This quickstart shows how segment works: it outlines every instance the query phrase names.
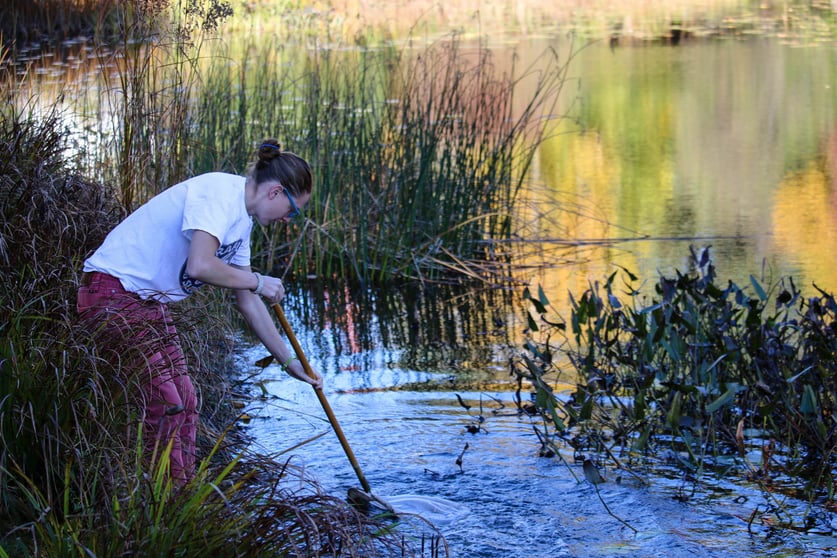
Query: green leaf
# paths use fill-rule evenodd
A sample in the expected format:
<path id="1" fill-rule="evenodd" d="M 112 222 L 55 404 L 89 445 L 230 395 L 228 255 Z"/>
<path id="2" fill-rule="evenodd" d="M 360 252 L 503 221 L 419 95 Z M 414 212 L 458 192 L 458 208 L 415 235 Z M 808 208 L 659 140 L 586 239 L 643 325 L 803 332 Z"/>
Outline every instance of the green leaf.
<path id="1" fill-rule="evenodd" d="M 545 294 L 541 285 L 539 285 L 538 288 L 538 298 L 541 305 L 545 307 L 550 305 L 550 303 L 548 299 Z"/>
<path id="2" fill-rule="evenodd" d="M 663 347 L 670 356 L 672 360 L 676 362 L 680 360 L 680 354 L 678 347 L 676 343 L 677 339 L 675 337 L 670 343 L 668 339 L 661 339 L 660 341 Z"/>
<path id="3" fill-rule="evenodd" d="M 553 423 L 557 430 L 562 431 L 566 431 L 566 426 L 562 419 L 559 416 L 556 409 L 557 407 L 554 397 L 547 400 L 547 407 L 549 411 Z"/>
<path id="4" fill-rule="evenodd" d="M 639 421 L 644 419 L 647 406 L 645 400 L 645 391 L 639 391 L 634 400 L 634 420 Z"/>
<path id="5" fill-rule="evenodd" d="M 544 390 L 537 389 L 536 392 L 535 403 L 538 409 L 548 409 L 548 398 L 551 396 Z"/>
<path id="6" fill-rule="evenodd" d="M 540 314 L 545 314 L 547 310 L 546 309 L 538 300 L 534 299 L 530 299 L 531 304 L 534 306 L 536 311 Z"/>
<path id="7" fill-rule="evenodd" d="M 524 355 L 523 359 L 530 373 L 536 378 L 544 373 L 531 359 Z"/>
<path id="8" fill-rule="evenodd" d="M 722 395 L 706 406 L 706 413 L 711 414 L 723 406 L 732 401 L 740 386 L 736 384 L 728 388 Z"/>
<path id="9" fill-rule="evenodd" d="M 553 409 L 551 413 L 552 419 L 555 426 L 561 433 L 567 430 L 566 426 L 562 419 L 558 416 L 557 412 Z"/>
<path id="10" fill-rule="evenodd" d="M 676 391 L 674 396 L 666 418 L 668 424 L 671 428 L 675 429 L 679 428 L 681 413 L 682 392 Z"/>
<path id="11" fill-rule="evenodd" d="M 758 296 L 761 301 L 767 301 L 767 295 L 755 277 L 751 273 L 750 280 L 752 285 Z"/>
<path id="12" fill-rule="evenodd" d="M 539 329 L 536 320 L 530 315 L 532 314 L 527 312 L 527 322 L 529 330 L 535 332 L 539 331 Z"/>
<path id="13" fill-rule="evenodd" d="M 646 426 L 641 435 L 640 438 L 635 441 L 632 447 L 638 451 L 645 449 L 652 430 L 652 424 L 649 422 Z"/>
<path id="14" fill-rule="evenodd" d="M 586 400 L 582 406 L 580 414 L 580 420 L 588 420 L 592 417 L 593 407 L 593 398 L 591 397 Z"/>
<path id="15" fill-rule="evenodd" d="M 648 313 L 654 312 L 658 309 L 662 307 L 663 303 L 662 302 L 644 308 L 639 311 L 638 314 L 640 315 L 644 315 Z"/>
<path id="16" fill-rule="evenodd" d="M 797 374 L 792 377 L 785 380 L 789 383 L 793 383 L 808 372 L 813 368 L 813 365 L 807 367 Z"/>
<path id="17" fill-rule="evenodd" d="M 818 407 L 816 394 L 810 384 L 806 384 L 804 387 L 802 400 L 800 406 L 800 412 L 807 415 L 818 414 Z"/>

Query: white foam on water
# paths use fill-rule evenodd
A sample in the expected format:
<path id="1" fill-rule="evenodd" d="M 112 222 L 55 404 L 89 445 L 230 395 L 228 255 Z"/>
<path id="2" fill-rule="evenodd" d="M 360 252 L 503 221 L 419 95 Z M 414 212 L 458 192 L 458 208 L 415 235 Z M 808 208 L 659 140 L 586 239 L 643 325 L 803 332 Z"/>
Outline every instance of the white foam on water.
<path id="1" fill-rule="evenodd" d="M 385 501 L 392 506 L 397 514 L 413 514 L 421 517 L 436 526 L 445 525 L 453 522 L 468 515 L 470 511 L 468 507 L 459 503 L 437 497 L 406 494 L 386 497 Z"/>

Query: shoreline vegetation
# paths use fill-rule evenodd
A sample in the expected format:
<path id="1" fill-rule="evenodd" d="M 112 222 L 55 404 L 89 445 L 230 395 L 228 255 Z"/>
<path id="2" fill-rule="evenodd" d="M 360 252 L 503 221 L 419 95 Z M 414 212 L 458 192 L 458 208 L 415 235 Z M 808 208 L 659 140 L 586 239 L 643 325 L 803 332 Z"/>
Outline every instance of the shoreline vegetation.
<path id="1" fill-rule="evenodd" d="M 238 16 L 218 29 L 223 34 L 246 29 L 262 33 L 283 28 L 288 39 L 301 41 L 319 36 L 338 42 L 352 43 L 356 39 L 386 41 L 406 37 L 447 35 L 453 28 L 467 35 L 512 33 L 519 36 L 564 30 L 571 31 L 586 39 L 622 40 L 631 42 L 679 40 L 690 37 L 738 36 L 775 34 L 792 40 L 835 41 L 834 4 L 832 0 L 793 1 L 705 0 L 673 0 L 660 5 L 642 0 L 619 2 L 611 0 L 571 0 L 557 4 L 544 0 L 503 0 L 447 5 L 431 0 L 412 0 L 406 4 L 398 0 L 310 0 L 299 2 L 275 2 L 271 0 L 134 0 L 125 4 L 114 0 L 48 0 L 37 2 L 10 0 L 0 10 L 0 46 L 7 49 L 55 45 L 84 38 L 100 43 L 120 43 L 131 30 L 132 11 L 153 15 L 171 6 L 174 10 L 200 12 L 207 21 L 223 22 L 231 14 Z"/>
<path id="2" fill-rule="evenodd" d="M 232 49 L 217 58 L 239 64 L 207 64 L 205 52 L 233 9 L 251 15 L 241 25 L 254 25 L 264 14 L 279 15 L 287 33 L 301 42 L 343 44 L 346 32 L 367 27 L 371 15 L 389 13 L 373 2 L 312 3 L 299 11 L 265 2 L 65 0 L 34 3 L 12 0 L 1 11 L 4 72 L 0 89 L 11 102 L 0 111 L 0 268 L 2 272 L 0 374 L 0 557 L 85 555 L 270 556 L 405 556 L 446 553 L 444 540 L 359 514 L 344 502 L 322 493 L 290 463 L 252 452 L 236 430 L 231 350 L 236 326 L 211 295 L 202 295 L 174 313 L 201 396 L 200 472 L 194 484 L 176 492 L 158 471 L 142 471 L 132 397 L 137 391 L 125 348 L 97 346 L 75 322 L 74 301 L 80 263 L 120 217 L 164 186 L 205 169 L 241 172 L 250 150 L 246 137 L 289 137 L 290 148 L 316 162 L 318 179 L 310 217 L 296 230 L 258 238 L 254 252 L 265 270 L 288 268 L 295 277 L 347 277 L 362 285 L 445 282 L 508 286 L 513 253 L 500 248 L 513 234 L 512 211 L 538 142 L 550 132 L 537 124 L 554 110 L 572 54 L 546 53 L 541 67 L 505 77 L 495 72 L 487 50 L 475 58 L 464 54 L 456 40 L 432 41 L 415 57 L 386 48 L 365 48 L 364 38 L 351 32 L 352 50 L 312 48 L 301 58 L 269 44 L 246 44 L 247 58 Z M 618 447 L 651 452 L 658 435 L 673 436 L 688 472 L 702 472 L 753 439 L 773 447 L 751 471 L 769 493 L 779 454 L 783 475 L 811 480 L 803 497 L 813 504 L 833 507 L 834 415 L 834 300 L 822 292 L 816 306 L 794 288 L 764 288 L 753 282 L 756 297 L 717 287 L 702 258 L 697 258 L 698 275 L 660 282 L 658 306 L 629 311 L 595 289 L 580 296 L 569 324 L 550 316 L 547 295 L 528 293 L 534 328 L 548 334 L 533 342 L 518 374 L 533 386 L 545 451 L 564 442 L 611 458 Z M 595 18 L 570 12 L 566 21 L 583 36 L 614 40 L 681 40 L 693 36 L 794 32 L 811 41 L 835 39 L 834 15 L 827 2 L 712 3 L 717 10 L 682 20 L 692 3 L 682 0 L 656 19 L 630 13 L 615 22 L 602 2 Z M 107 69 L 80 119 L 84 133 L 69 128 L 65 114 L 20 96 L 29 71 L 7 71 L 27 43 L 55 44 L 81 35 L 109 49 L 93 57 Z M 577 342 L 569 356 L 584 379 L 568 402 L 553 393 L 552 337 L 568 328 Z M 695 314 L 717 310 L 736 335 L 716 340 L 724 352 L 694 360 L 687 349 L 696 330 Z M 787 360 L 768 377 L 751 377 L 746 364 L 765 357 L 759 350 L 778 350 Z M 539 79 L 533 97 L 513 104 L 515 80 Z M 735 359 L 737 378 L 692 381 L 693 374 L 715 374 Z M 514 24 L 535 32 L 539 12 L 533 8 Z M 774 415 L 765 396 L 785 397 L 786 414 Z M 661 369 L 683 372 L 662 389 L 655 379 Z M 639 358 L 631 350 L 663 340 L 669 344 Z M 768 292 L 782 300 L 776 315 L 767 315 Z M 373 32 L 382 40 L 394 35 L 382 19 Z M 808 519 L 781 520 L 776 525 L 797 528 Z M 448 12 L 445 17 L 474 22 L 472 15 Z M 619 406 L 626 392 L 635 397 L 630 408 Z M 809 324 L 811 337 L 789 334 Z M 439 7 L 416 2 L 421 15 Z M 820 365 L 793 358 L 820 355 Z M 395 83 L 388 78 L 392 66 L 402 69 Z M 802 318 L 784 316 L 795 307 L 804 310 Z M 276 78 L 273 67 L 295 68 Z M 641 13 L 647 3 L 626 3 Z M 488 26 L 486 9 L 476 27 Z M 654 332 L 640 329 L 653 320 Z"/>
<path id="3" fill-rule="evenodd" d="M 161 448 L 160 466 L 148 471 L 142 466 L 141 435 L 133 403 L 139 379 L 131 364 L 136 347 L 109 347 L 98 344 L 77 323 L 74 303 L 81 262 L 125 213 L 156 192 L 146 185 L 168 184 L 192 170 L 193 159 L 183 156 L 184 167 L 166 169 L 180 149 L 191 151 L 190 137 L 167 132 L 189 128 L 188 100 L 179 98 L 197 69 L 183 53 L 192 48 L 225 16 L 211 4 L 166 24 L 169 13 L 137 11 L 130 15 L 131 32 L 152 40 L 132 47 L 132 36 L 123 35 L 125 59 L 109 86 L 120 93 L 118 110 L 125 116 L 91 166 L 86 158 L 91 152 L 78 149 L 58 107 L 42 112 L 36 101 L 17 99 L 0 110 L 0 267 L 3 281 L 0 366 L 0 556 L 122 555 L 223 556 L 414 556 L 429 549 L 434 555 L 445 555 L 445 543 L 429 525 L 418 530 L 358 512 L 345 501 L 324 493 L 291 462 L 252 451 L 237 429 L 236 385 L 232 355 L 236 326 L 210 293 L 172 309 L 196 386 L 200 390 L 199 469 L 194 481 L 178 490 L 166 479 L 166 448 Z M 4 94 L 15 100 L 17 82 L 4 81 Z M 139 1 L 130 6 L 147 10 L 167 3 Z M 162 71 L 155 65 L 163 54 L 169 62 Z"/>
<path id="4" fill-rule="evenodd" d="M 239 386 L 232 368 L 233 327 L 210 295 L 172 309 L 202 402 L 198 438 L 199 464 L 195 480 L 177 490 L 166 476 L 166 448 L 156 469 L 144 470 L 141 436 L 133 402 L 142 380 L 130 364 L 135 347 L 111 347 L 98 344 L 75 320 L 75 296 L 81 259 L 118 221 L 124 212 L 111 189 L 77 175 L 63 155 L 62 136 L 54 116 L 36 120 L 0 118 L 0 267 L 2 271 L 0 371 L 0 549 L 1 557 L 50 556 L 279 556 L 324 555 L 370 556 L 415 555 L 419 543 L 442 548 L 443 540 L 423 534 L 414 541 L 402 531 L 396 536 L 387 522 L 361 514 L 344 501 L 324 493 L 291 462 L 251 451 L 236 428 L 238 412 L 232 404 Z"/>
<path id="5" fill-rule="evenodd" d="M 315 163 L 315 187 L 306 220 L 257 236 L 253 250 L 268 272 L 280 268 L 295 277 L 344 278 L 366 286 L 402 282 L 509 282 L 514 206 L 540 143 L 562 119 L 556 108 L 572 55 L 548 50 L 527 68 L 500 68 L 487 47 L 466 48 L 457 34 L 413 49 L 379 48 L 335 48 L 283 49 L 250 36 L 241 44 L 216 43 L 211 37 L 227 13 L 213 0 L 204 9 L 170 16 L 168 10 L 122 14 L 128 33 L 118 49 L 89 53 L 93 80 L 67 103 L 64 84 L 53 84 L 54 100 L 69 112 L 65 115 L 82 174 L 117 188 L 117 197 L 127 212 L 169 185 L 201 172 L 226 171 L 241 174 L 252 149 L 250 137 L 280 137 L 283 146 Z M 47 110 L 36 76 L 9 74 L 5 87 L 21 111 Z M 532 87 L 523 98 L 521 83 Z M 154 38 L 139 43 L 134 37 Z"/>

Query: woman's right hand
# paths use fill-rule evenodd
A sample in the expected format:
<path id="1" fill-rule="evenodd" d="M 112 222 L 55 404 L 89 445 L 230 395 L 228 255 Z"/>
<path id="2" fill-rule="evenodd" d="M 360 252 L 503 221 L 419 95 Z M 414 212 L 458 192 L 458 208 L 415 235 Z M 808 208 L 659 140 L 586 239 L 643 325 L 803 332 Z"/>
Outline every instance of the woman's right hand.
<path id="1" fill-rule="evenodd" d="M 280 278 L 270 276 L 262 275 L 263 285 L 260 295 L 272 302 L 273 303 L 279 303 L 284 298 L 285 292 L 284 286 Z"/>

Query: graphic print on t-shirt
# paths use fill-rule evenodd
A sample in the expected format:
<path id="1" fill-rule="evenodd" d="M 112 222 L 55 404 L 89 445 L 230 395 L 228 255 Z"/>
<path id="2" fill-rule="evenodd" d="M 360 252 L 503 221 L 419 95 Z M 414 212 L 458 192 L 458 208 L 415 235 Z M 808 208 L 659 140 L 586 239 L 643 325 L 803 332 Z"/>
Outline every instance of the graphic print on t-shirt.
<path id="1" fill-rule="evenodd" d="M 191 294 L 197 289 L 205 284 L 198 280 L 191 278 L 186 272 L 188 257 L 184 262 L 180 274 L 180 283 L 181 287 L 186 294 Z M 241 238 L 230 244 L 221 246 L 217 250 L 215 255 L 225 263 L 229 265 L 235 254 L 239 249 L 243 241 Z"/>

